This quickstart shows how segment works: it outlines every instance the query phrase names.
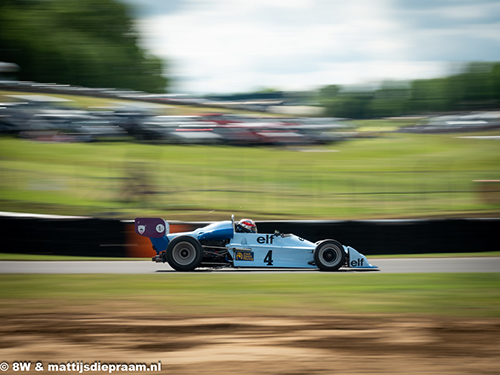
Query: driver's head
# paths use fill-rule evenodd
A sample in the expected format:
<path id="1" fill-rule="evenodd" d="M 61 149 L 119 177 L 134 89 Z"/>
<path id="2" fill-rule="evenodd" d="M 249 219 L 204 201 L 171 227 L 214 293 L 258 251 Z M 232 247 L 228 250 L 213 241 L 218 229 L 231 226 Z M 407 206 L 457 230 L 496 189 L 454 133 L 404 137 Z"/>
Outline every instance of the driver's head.
<path id="1" fill-rule="evenodd" d="M 238 226 L 245 232 L 253 233 L 257 233 L 257 227 L 254 221 L 250 219 L 242 219 L 238 222 Z"/>

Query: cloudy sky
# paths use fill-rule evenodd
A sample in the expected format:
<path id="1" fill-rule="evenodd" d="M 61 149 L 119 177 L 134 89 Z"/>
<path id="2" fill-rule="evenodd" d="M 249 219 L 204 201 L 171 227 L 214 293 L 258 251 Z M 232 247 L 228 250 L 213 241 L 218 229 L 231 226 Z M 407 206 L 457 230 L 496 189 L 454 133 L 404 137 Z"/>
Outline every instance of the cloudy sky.
<path id="1" fill-rule="evenodd" d="M 168 73 L 175 81 L 174 91 L 190 93 L 236 93 L 268 88 L 287 90 L 311 89 L 330 84 L 369 84 L 386 79 L 400 80 L 443 76 L 457 71 L 463 63 L 471 61 L 500 61 L 500 0 L 121 0 L 134 5 L 138 28 L 145 48 L 168 62 Z"/>

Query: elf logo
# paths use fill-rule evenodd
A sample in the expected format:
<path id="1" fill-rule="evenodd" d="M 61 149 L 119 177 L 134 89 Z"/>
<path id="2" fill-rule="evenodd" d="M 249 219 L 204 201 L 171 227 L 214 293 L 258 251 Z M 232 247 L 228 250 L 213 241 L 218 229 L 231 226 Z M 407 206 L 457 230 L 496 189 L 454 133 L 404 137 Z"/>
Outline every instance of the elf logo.
<path id="1" fill-rule="evenodd" d="M 260 236 L 257 238 L 257 242 L 260 244 L 273 244 L 274 236 L 272 235 L 267 235 L 264 237 L 265 236 Z"/>
<path id="2" fill-rule="evenodd" d="M 364 259 L 360 258 L 356 260 L 352 260 L 350 263 L 351 267 L 363 267 L 364 265 Z"/>

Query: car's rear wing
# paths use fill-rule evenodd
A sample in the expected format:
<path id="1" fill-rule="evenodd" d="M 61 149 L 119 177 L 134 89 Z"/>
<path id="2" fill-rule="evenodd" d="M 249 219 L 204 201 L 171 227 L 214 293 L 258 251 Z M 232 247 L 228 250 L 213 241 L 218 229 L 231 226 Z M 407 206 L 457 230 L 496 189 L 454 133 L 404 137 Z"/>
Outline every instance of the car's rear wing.
<path id="1" fill-rule="evenodd" d="M 143 236 L 151 238 L 160 238 L 166 236 L 169 232 L 169 226 L 168 222 L 163 219 L 159 218 L 135 218 L 135 232 Z"/>

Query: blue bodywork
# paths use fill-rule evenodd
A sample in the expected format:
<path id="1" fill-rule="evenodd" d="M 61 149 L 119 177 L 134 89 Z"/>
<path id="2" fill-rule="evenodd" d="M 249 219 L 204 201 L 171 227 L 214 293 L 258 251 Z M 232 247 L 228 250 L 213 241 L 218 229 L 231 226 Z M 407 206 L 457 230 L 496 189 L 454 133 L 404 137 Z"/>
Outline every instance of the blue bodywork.
<path id="1" fill-rule="evenodd" d="M 220 222 L 217 222 L 190 232 L 171 233 L 159 238 L 150 238 L 151 241 L 157 253 L 159 253 L 166 250 L 170 241 L 179 236 L 184 235 L 193 237 L 200 241 L 204 240 L 215 241 L 220 241 L 233 238 L 234 233 L 233 226 L 231 221 L 224 221 Z"/>

